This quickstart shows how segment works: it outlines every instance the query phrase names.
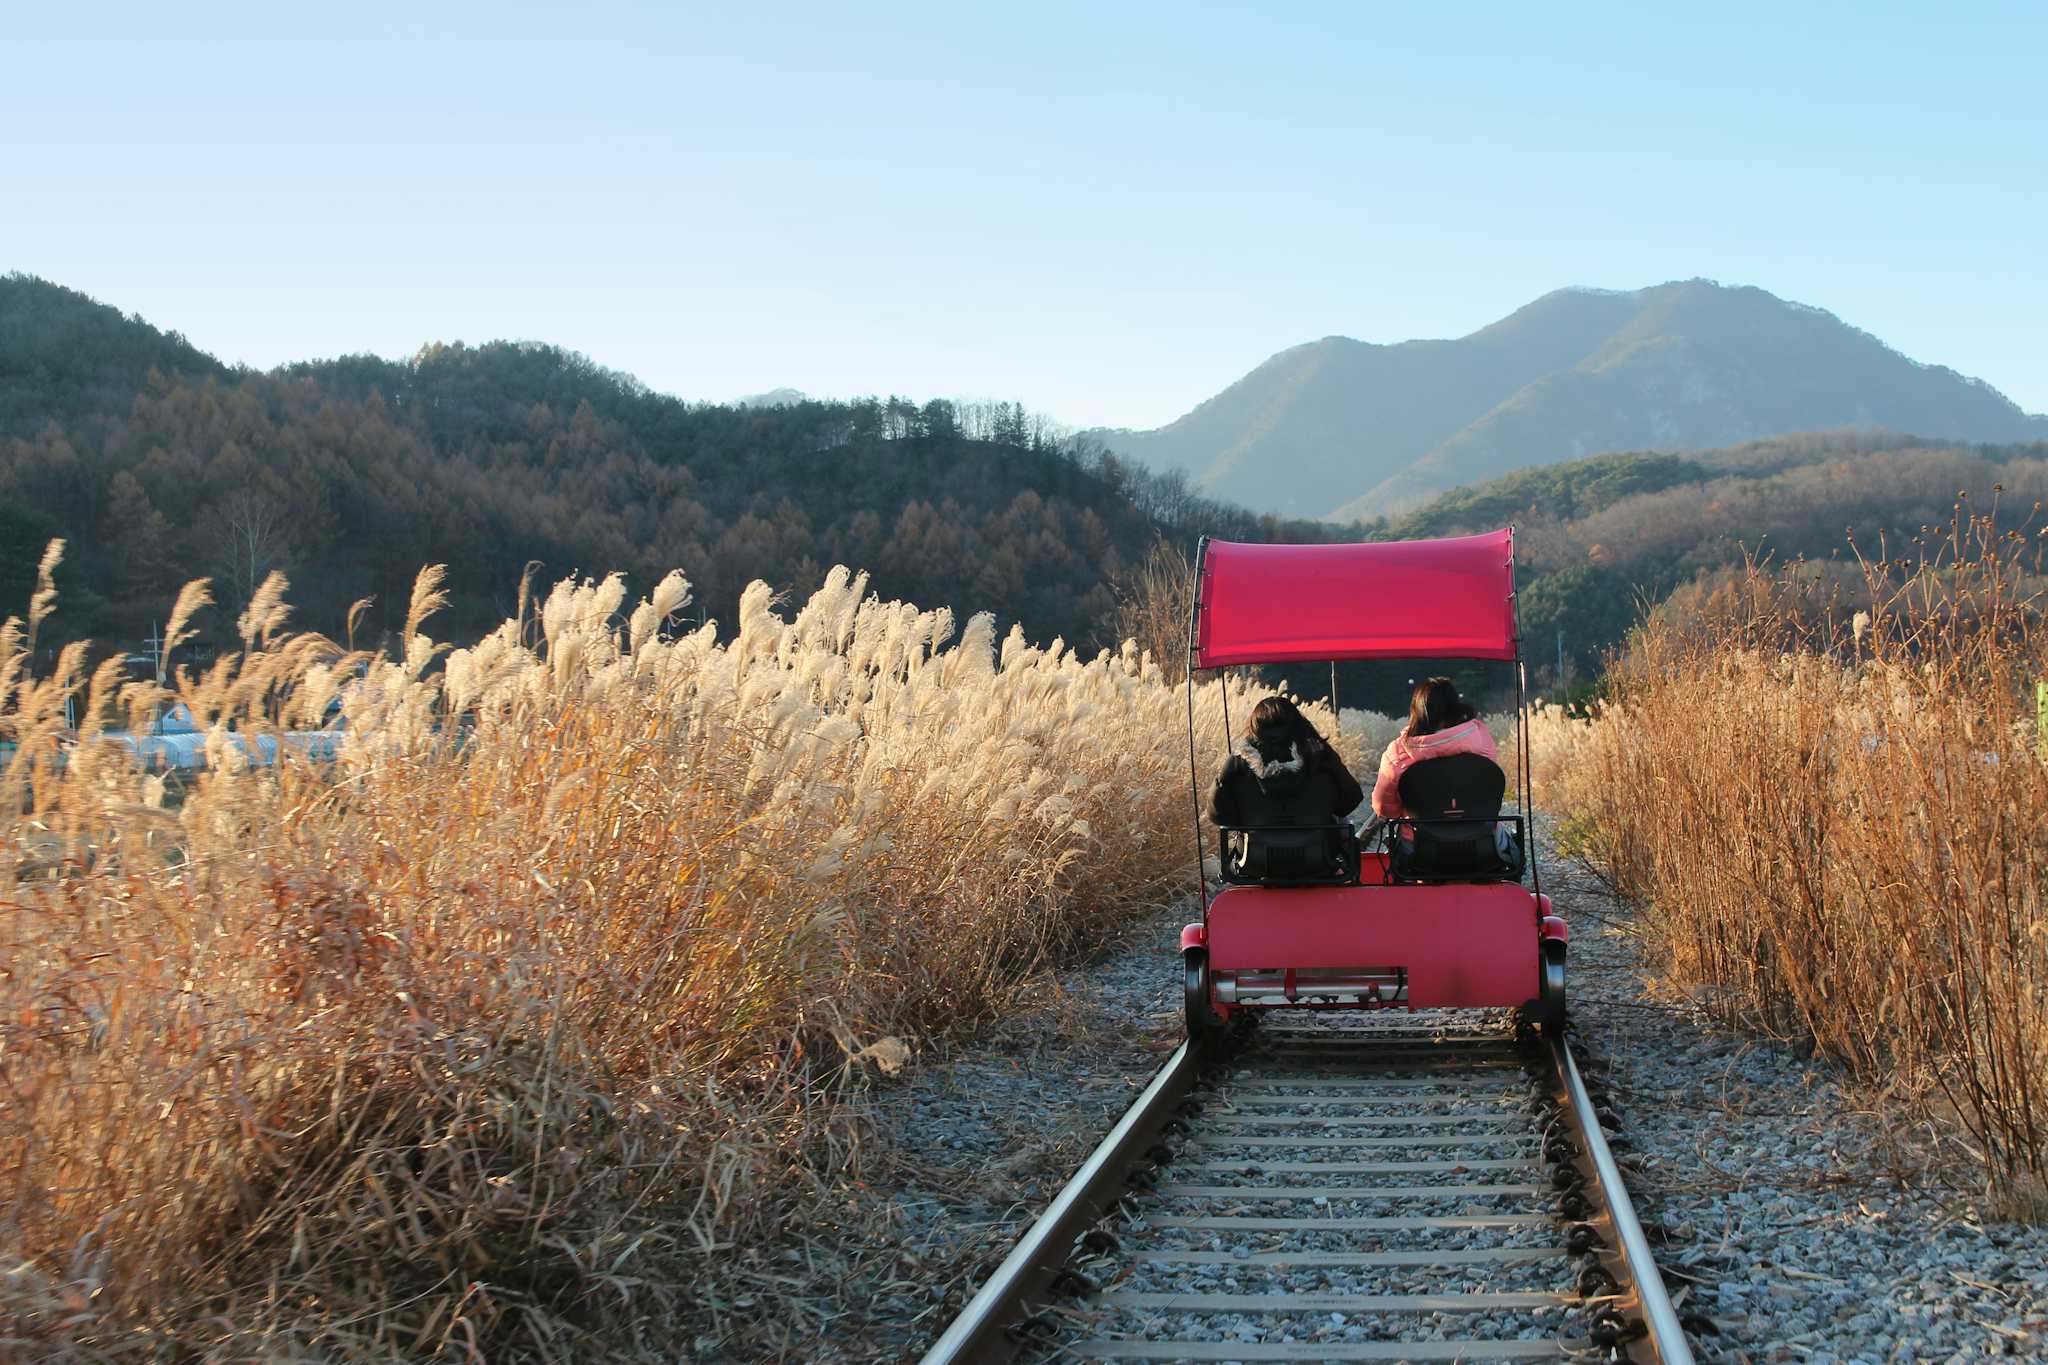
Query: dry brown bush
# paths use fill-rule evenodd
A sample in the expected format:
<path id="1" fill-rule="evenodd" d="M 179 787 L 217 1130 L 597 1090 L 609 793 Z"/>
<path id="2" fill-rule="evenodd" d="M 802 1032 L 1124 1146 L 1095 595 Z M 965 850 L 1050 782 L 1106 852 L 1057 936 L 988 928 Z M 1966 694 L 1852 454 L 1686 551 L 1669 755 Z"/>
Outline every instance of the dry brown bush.
<path id="1" fill-rule="evenodd" d="M 1855 600 L 1817 601 L 1813 576 L 1754 564 L 1680 615 L 1653 618 L 1612 673 L 1614 703 L 1576 751 L 1564 787 L 1608 873 L 1647 907 L 1652 943 L 1670 977 L 1726 1014 L 1787 1037 L 1809 1038 L 1914 1113 L 1958 1117 L 1992 1184 L 2021 1207 L 2040 1184 L 2048 1157 L 2048 765 L 2036 748 L 2034 687 L 2048 672 L 2039 528 L 1999 531 L 1994 517 L 1959 510 L 1945 533 L 1925 536 L 1907 558 L 1868 558 Z"/>
<path id="2" fill-rule="evenodd" d="M 1088 660 L 1003 639 L 978 615 L 953 644 L 950 615 L 867 598 L 864 579 L 838 571 L 788 620 L 759 583 L 745 594 L 735 634 L 665 633 L 688 588 L 677 574 L 629 610 L 619 580 L 565 584 L 473 648 L 448 652 L 422 631 L 439 598 L 437 571 L 423 572 L 396 656 L 350 654 L 285 626 L 281 579 L 265 586 L 242 619 L 245 649 L 175 689 L 209 727 L 212 765 L 176 806 L 94 729 L 121 713 L 144 718 L 167 698 L 103 671 L 87 681 L 76 649 L 45 679 L 26 672 L 47 595 L 0 635 L 0 731 L 20 746 L 0 781 L 16 810 L 0 870 L 0 1357 L 674 1359 L 735 1311 L 729 1277 L 788 1226 L 820 1218 L 820 1182 L 859 1170 L 841 1096 L 869 1067 L 898 1068 L 921 1039 L 970 1030 L 1013 1002 L 1035 968 L 1102 940 L 1135 904 L 1177 892 L 1190 876 L 1183 696 L 1131 647 Z M 349 729 L 337 763 L 248 767 L 237 736 L 315 723 L 338 697 Z M 1200 695 L 1204 752 L 1221 752 L 1219 685 Z M 87 693 L 85 740 L 63 734 L 64 697 Z M 183 597 L 173 639 L 204 599 Z"/>
<path id="3" fill-rule="evenodd" d="M 1157 663 L 1171 682 L 1183 682 L 1188 662 L 1188 634 L 1194 599 L 1194 568 L 1184 553 L 1170 541 L 1163 537 L 1156 540 L 1147 558 L 1128 572 L 1115 586 L 1117 604 L 1114 618 L 1119 639 L 1136 641 L 1141 650 Z"/>

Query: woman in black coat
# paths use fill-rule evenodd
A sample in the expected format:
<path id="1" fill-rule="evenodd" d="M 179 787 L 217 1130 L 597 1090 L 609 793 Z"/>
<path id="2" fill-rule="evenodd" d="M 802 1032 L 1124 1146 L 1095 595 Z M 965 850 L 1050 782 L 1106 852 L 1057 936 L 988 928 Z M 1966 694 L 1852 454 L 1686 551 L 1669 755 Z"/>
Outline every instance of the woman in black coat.
<path id="1" fill-rule="evenodd" d="M 1364 791 L 1336 752 L 1287 698 L 1275 695 L 1262 700 L 1252 711 L 1241 741 L 1215 780 L 1209 811 L 1214 823 L 1225 828 L 1329 826 L 1363 803 Z"/>

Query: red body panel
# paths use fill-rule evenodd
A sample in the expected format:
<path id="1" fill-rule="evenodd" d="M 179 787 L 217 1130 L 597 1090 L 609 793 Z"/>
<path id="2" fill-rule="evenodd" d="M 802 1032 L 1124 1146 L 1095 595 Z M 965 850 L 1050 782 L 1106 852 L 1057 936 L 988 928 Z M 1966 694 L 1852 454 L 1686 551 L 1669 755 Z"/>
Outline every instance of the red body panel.
<path id="1" fill-rule="evenodd" d="M 1421 658 L 1511 660 L 1518 657 L 1514 608 L 1512 531 L 1502 530 L 1481 535 L 1401 542 L 1276 545 L 1210 541 L 1201 568 L 1197 645 L 1200 668 L 1306 660 Z"/>
<path id="2" fill-rule="evenodd" d="M 1206 920 L 1210 967 L 1217 972 L 1264 969 L 1401 967 L 1407 971 L 1410 1008 L 1516 1007 L 1537 996 L 1539 980 L 1539 922 L 1535 897 L 1519 884 L 1501 883 L 1300 888 L 1231 887 L 1215 895 Z"/>

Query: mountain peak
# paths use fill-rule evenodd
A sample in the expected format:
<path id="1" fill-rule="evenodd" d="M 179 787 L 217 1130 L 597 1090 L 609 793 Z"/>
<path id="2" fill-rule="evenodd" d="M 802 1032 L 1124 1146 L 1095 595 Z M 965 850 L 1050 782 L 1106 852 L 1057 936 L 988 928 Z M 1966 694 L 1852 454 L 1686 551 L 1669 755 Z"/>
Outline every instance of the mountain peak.
<path id="1" fill-rule="evenodd" d="M 777 408 L 793 406 L 808 400 L 808 394 L 791 387 L 783 386 L 761 393 L 741 397 L 734 400 L 730 406 L 748 408 Z"/>
<path id="2" fill-rule="evenodd" d="M 1286 349 L 1175 422 L 1153 431 L 1099 433 L 1112 449 L 1160 468 L 1186 470 L 1203 492 L 1276 514 L 1354 519 L 1396 513 L 1452 488 L 1520 469 L 1612 450 L 1720 447 L 1800 431 L 1864 426 L 1979 442 L 2048 437 L 2048 417 L 2030 416 L 1986 383 L 1910 359 L 1825 310 L 1751 286 L 1692 277 L 1625 291 L 1574 285 L 1551 291 L 1463 338 L 1373 345 L 1337 335 Z"/>

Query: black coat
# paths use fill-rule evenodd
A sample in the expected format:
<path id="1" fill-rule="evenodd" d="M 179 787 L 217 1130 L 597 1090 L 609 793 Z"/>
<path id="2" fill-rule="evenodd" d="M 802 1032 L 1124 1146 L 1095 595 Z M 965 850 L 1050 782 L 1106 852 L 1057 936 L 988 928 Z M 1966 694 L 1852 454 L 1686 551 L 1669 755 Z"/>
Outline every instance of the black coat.
<path id="1" fill-rule="evenodd" d="M 1300 742 L 1262 738 L 1257 742 L 1242 742 L 1218 775 L 1211 794 L 1210 816 L 1219 827 L 1323 826 L 1331 824 L 1362 804 L 1364 792 L 1334 749 L 1317 737 Z"/>

